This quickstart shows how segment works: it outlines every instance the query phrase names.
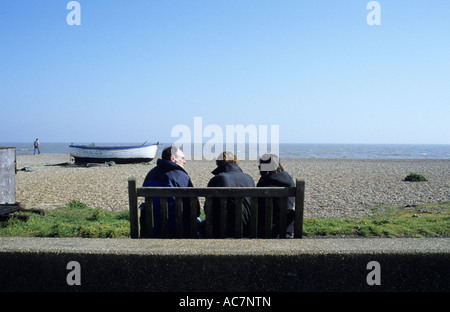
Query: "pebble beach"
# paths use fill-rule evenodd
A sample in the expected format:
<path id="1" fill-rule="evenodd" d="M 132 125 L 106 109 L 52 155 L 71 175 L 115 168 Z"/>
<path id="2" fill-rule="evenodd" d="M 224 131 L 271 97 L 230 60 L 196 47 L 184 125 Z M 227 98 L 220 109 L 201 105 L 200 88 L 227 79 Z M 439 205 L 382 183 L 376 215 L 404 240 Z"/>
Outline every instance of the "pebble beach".
<path id="1" fill-rule="evenodd" d="M 334 217 L 361 216 L 370 213 L 370 208 L 377 205 L 405 206 L 450 201 L 450 160 L 446 159 L 325 159 L 282 158 L 281 163 L 294 179 L 302 179 L 306 181 L 305 202 L 305 217 Z M 117 165 L 103 165 L 88 167 L 70 165 L 70 154 L 17 155 L 16 194 L 16 201 L 23 204 L 28 208 L 52 209 L 74 200 L 80 201 L 91 207 L 112 211 L 128 210 L 128 177 L 135 177 L 139 186 L 141 185 L 148 171 L 156 165 L 156 159 L 149 163 Z M 215 161 L 188 161 L 185 167 L 196 187 L 205 187 L 212 176 L 211 171 L 215 169 Z M 240 167 L 253 178 L 256 184 L 259 178 L 257 161 L 245 160 L 240 162 Z M 423 182 L 404 182 L 404 178 L 411 172 L 422 174 L 429 181 Z"/>

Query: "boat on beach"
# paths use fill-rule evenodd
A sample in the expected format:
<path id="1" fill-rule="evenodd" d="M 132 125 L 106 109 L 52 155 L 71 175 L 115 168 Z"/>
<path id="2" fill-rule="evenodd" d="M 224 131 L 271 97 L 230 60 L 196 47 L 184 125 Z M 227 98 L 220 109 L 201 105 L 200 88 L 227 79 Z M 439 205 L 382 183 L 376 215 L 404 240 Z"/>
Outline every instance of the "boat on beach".
<path id="1" fill-rule="evenodd" d="M 112 161 L 118 164 L 149 162 L 155 158 L 159 142 L 154 144 L 147 144 L 128 146 L 97 146 L 93 144 L 89 145 L 74 145 L 73 143 L 69 145 L 70 151 L 70 155 L 74 158 L 75 164 L 98 163 L 103 163 Z"/>

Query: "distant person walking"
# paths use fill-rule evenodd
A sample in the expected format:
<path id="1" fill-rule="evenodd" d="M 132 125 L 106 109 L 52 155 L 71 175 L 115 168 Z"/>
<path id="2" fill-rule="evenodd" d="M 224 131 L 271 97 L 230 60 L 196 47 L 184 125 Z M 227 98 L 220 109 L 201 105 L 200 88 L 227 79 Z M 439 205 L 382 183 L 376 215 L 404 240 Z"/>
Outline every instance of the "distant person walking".
<path id="1" fill-rule="evenodd" d="M 36 149 L 38 152 L 39 155 L 40 153 L 39 144 L 39 140 L 37 137 L 36 140 L 34 142 L 34 156 L 36 153 Z"/>

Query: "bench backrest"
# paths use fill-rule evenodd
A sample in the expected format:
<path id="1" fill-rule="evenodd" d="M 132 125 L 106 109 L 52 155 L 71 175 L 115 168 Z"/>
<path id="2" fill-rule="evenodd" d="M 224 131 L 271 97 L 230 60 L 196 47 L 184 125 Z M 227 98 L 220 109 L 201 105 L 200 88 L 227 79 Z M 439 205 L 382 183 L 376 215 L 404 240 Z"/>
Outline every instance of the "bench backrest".
<path id="1" fill-rule="evenodd" d="M 207 238 L 212 237 L 213 228 L 212 216 L 213 212 L 208 203 L 214 198 L 218 198 L 220 202 L 220 208 L 221 220 L 225 220 L 227 211 L 226 199 L 235 198 L 236 207 L 233 237 L 238 238 L 243 237 L 242 203 L 244 198 L 250 198 L 251 207 L 250 236 L 256 239 L 259 227 L 263 227 L 264 238 L 271 238 L 272 225 L 273 199 L 280 198 L 280 233 L 285 232 L 286 226 L 286 218 L 288 203 L 288 197 L 295 197 L 294 238 L 302 238 L 305 184 L 303 180 L 296 180 L 296 187 L 209 187 L 205 188 L 189 187 L 184 188 L 178 187 L 136 187 L 136 178 L 128 178 L 130 219 L 130 230 L 131 238 L 139 238 L 140 232 L 138 197 L 145 197 L 145 221 L 148 229 L 152 229 L 154 224 L 153 205 L 153 197 L 160 198 L 161 216 L 167 216 L 167 198 L 175 196 L 176 222 L 177 237 L 185 237 L 183 233 L 182 211 L 183 207 L 183 198 L 205 198 L 205 232 Z M 190 200 L 191 208 L 191 214 L 189 218 L 191 232 L 187 237 L 196 237 L 197 219 L 196 210 L 197 200 Z M 161 227 L 163 238 L 168 232 L 168 226 L 167 217 L 161 217 Z M 227 222 L 220 222 L 220 229 L 221 237 L 227 237 Z M 263 211 L 266 216 L 264 224 L 258 224 L 258 211 Z M 263 210 L 257 206 L 261 204 L 260 198 L 266 198 Z"/>

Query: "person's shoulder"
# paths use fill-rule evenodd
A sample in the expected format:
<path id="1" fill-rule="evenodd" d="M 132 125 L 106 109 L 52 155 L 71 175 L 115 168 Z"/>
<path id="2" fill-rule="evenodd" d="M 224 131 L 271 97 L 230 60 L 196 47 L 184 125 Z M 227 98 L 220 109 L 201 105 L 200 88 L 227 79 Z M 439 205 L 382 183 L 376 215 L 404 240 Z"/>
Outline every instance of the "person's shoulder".
<path id="1" fill-rule="evenodd" d="M 221 186 L 222 186 L 227 183 L 226 182 L 227 179 L 225 175 L 220 173 L 212 177 L 208 183 L 208 187 Z"/>
<path id="2" fill-rule="evenodd" d="M 295 184 L 293 179 L 289 173 L 285 171 L 281 171 L 276 173 L 270 174 L 268 174 L 261 176 L 257 184 L 257 186 L 294 186 Z"/>
<path id="3" fill-rule="evenodd" d="M 147 178 L 154 175 L 160 174 L 161 170 L 159 167 L 156 166 L 154 167 L 148 171 L 147 175 L 146 176 Z"/>
<path id="4" fill-rule="evenodd" d="M 242 173 L 245 175 L 247 183 L 250 185 L 248 186 L 255 186 L 255 184 L 253 179 L 249 174 L 245 173 Z"/>
<path id="5" fill-rule="evenodd" d="M 279 175 L 287 179 L 293 180 L 292 176 L 286 171 L 281 171 L 277 174 L 281 174 Z"/>
<path id="6" fill-rule="evenodd" d="M 183 168 L 179 167 L 180 168 L 173 168 L 173 170 L 167 171 L 166 174 L 171 177 L 175 178 L 190 179 L 189 175 Z"/>

